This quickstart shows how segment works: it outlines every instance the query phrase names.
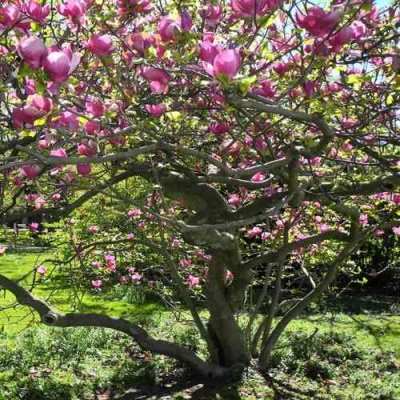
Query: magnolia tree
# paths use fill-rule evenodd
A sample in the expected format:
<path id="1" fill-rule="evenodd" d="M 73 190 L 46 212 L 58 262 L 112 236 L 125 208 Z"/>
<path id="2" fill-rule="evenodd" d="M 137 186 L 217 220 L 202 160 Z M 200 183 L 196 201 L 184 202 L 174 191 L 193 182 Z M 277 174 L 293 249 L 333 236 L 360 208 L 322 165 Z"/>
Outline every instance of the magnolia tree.
<path id="1" fill-rule="evenodd" d="M 202 1 L 102 0 L 70 0 L 58 4 L 25 0 L 3 1 L 0 8 L 1 116 L 1 187 L 0 224 L 7 225 L 27 220 L 32 231 L 39 231 L 48 222 L 61 221 L 70 234 L 71 256 L 87 273 L 91 290 L 99 292 L 110 285 L 144 284 L 157 290 L 152 267 L 141 273 L 125 262 L 137 247 L 157 256 L 164 281 L 176 289 L 207 347 L 209 356 L 203 357 L 183 346 L 150 335 L 140 325 L 102 314 L 60 313 L 15 282 L 0 274 L 1 287 L 12 292 L 20 303 L 36 309 L 43 323 L 57 327 L 99 326 L 129 334 L 141 348 L 179 360 L 204 377 L 226 376 L 241 370 L 255 358 L 261 371 L 268 368 L 272 351 L 289 323 L 329 288 L 342 264 L 366 241 L 381 237 L 386 231 L 399 236 L 400 168 L 398 109 L 400 82 L 399 34 L 400 14 L 397 4 L 382 11 L 370 0 L 334 1 L 315 5 L 307 1 L 261 0 Z M 284 273 L 295 260 L 309 280 L 310 291 L 301 299 L 293 299 L 281 318 Z M 72 217 L 98 198 L 111 201 L 122 217 L 119 224 L 111 223 L 111 210 L 102 213 L 103 226 L 96 225 L 93 213 L 86 216 L 86 234 L 74 232 Z M 256 301 L 249 301 L 246 294 L 256 281 L 260 288 Z M 194 294 L 204 295 L 207 313 L 199 313 Z M 134 197 L 135 186 L 148 191 L 146 196 Z M 323 261 L 318 270 L 311 260 L 317 255 Z M 35 271 L 46 277 L 46 264 Z"/>

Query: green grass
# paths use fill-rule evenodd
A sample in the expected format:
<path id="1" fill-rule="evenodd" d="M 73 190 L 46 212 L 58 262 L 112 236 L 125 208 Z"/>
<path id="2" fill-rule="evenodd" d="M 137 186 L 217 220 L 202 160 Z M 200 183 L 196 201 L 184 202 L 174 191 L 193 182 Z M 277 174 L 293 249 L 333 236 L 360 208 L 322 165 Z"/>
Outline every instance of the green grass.
<path id="1" fill-rule="evenodd" d="M 304 316 L 292 322 L 282 338 L 272 358 L 272 369 L 269 377 L 263 377 L 251 368 L 240 383 L 233 385 L 206 384 L 200 391 L 192 381 L 176 386 L 175 382 L 182 382 L 182 366 L 164 357 L 151 355 L 142 351 L 123 335 L 101 329 L 53 329 L 39 325 L 26 308 L 19 308 L 0 311 L 0 360 L 0 400 L 58 400 L 93 399 L 98 395 L 120 393 L 133 386 L 143 395 L 169 395 L 171 399 L 187 399 L 195 395 L 200 399 L 271 399 L 278 394 L 285 399 L 367 399 L 393 400 L 400 398 L 400 316 L 382 313 L 372 314 L 347 314 L 341 313 Z M 90 292 L 84 295 L 78 309 L 83 312 L 104 312 L 144 323 L 150 332 L 157 337 L 175 341 L 204 354 L 205 347 L 193 326 L 187 323 L 184 316 L 178 322 L 158 304 L 138 302 L 130 303 L 120 300 L 107 300 L 107 296 Z M 22 283 L 28 288 L 32 280 L 31 271 L 43 262 L 50 271 L 52 266 L 47 260 L 52 254 L 8 253 L 0 259 L 0 272 L 13 279 L 25 278 Z M 54 275 L 35 288 L 35 296 L 46 299 L 51 295 L 51 304 L 61 311 L 72 310 L 71 294 L 66 282 Z M 1 293 L 0 308 L 13 302 L 13 295 Z M 29 321 L 33 321 L 32 327 L 25 329 Z M 162 387 L 165 382 L 169 388 Z"/>
<path id="2" fill-rule="evenodd" d="M 45 280 L 34 288 L 33 295 L 46 301 L 58 310 L 64 312 L 72 311 L 102 313 L 138 321 L 148 318 L 155 314 L 166 312 L 160 304 L 139 302 L 134 303 L 113 299 L 108 299 L 104 296 L 101 296 L 93 291 L 89 291 L 77 300 L 77 296 L 74 296 L 69 284 L 65 279 L 60 279 L 56 274 L 46 274 Z M 14 280 L 19 280 L 23 286 L 30 288 L 32 283 L 34 269 L 43 263 L 50 272 L 52 268 L 50 261 L 52 253 L 18 253 L 8 252 L 0 258 L 0 273 Z M 29 308 L 20 306 L 10 309 L 3 309 L 15 302 L 15 298 L 9 291 L 1 292 L 0 303 L 0 329 L 14 332 L 19 331 L 38 321 L 36 315 L 31 312 Z"/>

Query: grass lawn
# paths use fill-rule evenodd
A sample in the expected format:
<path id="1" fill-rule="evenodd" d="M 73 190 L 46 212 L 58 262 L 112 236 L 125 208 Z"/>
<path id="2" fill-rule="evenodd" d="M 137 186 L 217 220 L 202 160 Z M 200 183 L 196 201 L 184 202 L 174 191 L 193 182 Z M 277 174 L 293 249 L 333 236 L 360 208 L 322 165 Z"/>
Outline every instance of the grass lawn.
<path id="1" fill-rule="evenodd" d="M 142 351 L 122 334 L 100 329 L 60 329 L 44 327 L 34 319 L 31 327 L 24 329 L 33 321 L 28 309 L 20 308 L 0 311 L 0 393 L 0 400 L 71 400 L 118 399 L 118 395 L 130 389 L 131 393 L 122 399 L 129 400 L 143 398 L 162 399 L 272 399 L 279 395 L 281 399 L 370 399 L 393 400 L 400 399 L 400 316 L 389 314 L 355 314 L 329 313 L 325 315 L 306 315 L 292 322 L 282 338 L 272 358 L 270 375 L 264 378 L 251 367 L 241 382 L 234 384 L 225 384 L 192 380 L 182 366 L 162 356 L 152 355 Z M 169 339 L 202 352 L 203 346 L 194 328 L 183 320 L 177 322 L 170 313 L 155 303 L 127 303 L 123 301 L 107 300 L 93 292 L 84 295 L 78 311 L 103 312 L 143 322 L 155 336 Z M 23 284 L 28 287 L 32 280 L 31 271 L 43 262 L 49 268 L 49 254 L 14 254 L 10 252 L 0 258 L 0 272 L 11 278 L 20 279 L 26 275 Z M 35 294 L 45 300 L 52 293 L 51 303 L 60 310 L 71 310 L 70 293 L 59 279 L 50 277 L 35 289 Z M 1 293 L 0 308 L 13 302 L 13 296 Z"/>
<path id="2" fill-rule="evenodd" d="M 80 299 L 78 304 L 72 298 L 73 295 L 70 288 L 66 287 L 65 283 L 56 276 L 50 276 L 46 275 L 46 279 L 43 283 L 36 286 L 34 290 L 34 295 L 46 301 L 57 309 L 64 312 L 73 311 L 71 304 L 75 304 L 77 308 L 75 311 L 105 313 L 111 315 L 138 320 L 151 316 L 154 313 L 164 312 L 165 311 L 160 305 L 155 303 L 137 304 L 120 301 L 114 299 L 108 300 L 103 297 L 99 300 L 99 296 L 94 292 L 86 294 Z M 31 286 L 33 278 L 33 271 L 38 266 L 42 264 L 46 266 L 49 271 L 51 268 L 51 263 L 47 260 L 51 259 L 51 253 L 20 253 L 6 252 L 6 254 L 0 257 L 0 273 L 12 279 L 17 280 L 22 279 L 21 283 L 28 288 Z M 13 332 L 17 332 L 38 321 L 36 314 L 31 313 L 29 308 L 20 306 L 10 309 L 3 309 L 14 303 L 15 297 L 7 291 L 0 294 L 0 329 Z"/>

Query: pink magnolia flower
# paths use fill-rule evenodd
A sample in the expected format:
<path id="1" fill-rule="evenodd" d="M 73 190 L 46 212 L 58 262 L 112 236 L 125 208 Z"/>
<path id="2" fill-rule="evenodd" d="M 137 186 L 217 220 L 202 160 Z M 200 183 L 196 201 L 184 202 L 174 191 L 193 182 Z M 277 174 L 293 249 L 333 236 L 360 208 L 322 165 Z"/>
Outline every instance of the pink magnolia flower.
<path id="1" fill-rule="evenodd" d="M 46 274 L 47 270 L 45 266 L 41 265 L 37 267 L 37 272 L 41 275 L 42 275 Z"/>
<path id="2" fill-rule="evenodd" d="M 229 280 L 234 278 L 234 274 L 229 270 L 228 269 L 225 276 L 227 280 Z"/>
<path id="3" fill-rule="evenodd" d="M 306 29 L 311 35 L 316 36 L 323 36 L 333 30 L 336 26 L 338 24 L 340 15 L 337 11 L 325 12 L 322 8 L 318 7 L 312 7 L 307 10 L 306 16 L 298 13 L 296 15 L 296 20 L 298 24 L 301 28 Z"/>
<path id="4" fill-rule="evenodd" d="M 257 237 L 261 235 L 263 231 L 261 228 L 256 226 L 251 229 L 247 231 L 247 235 L 249 238 L 253 238 Z"/>
<path id="5" fill-rule="evenodd" d="M 8 6 L 1 7 L 0 10 L 0 25 L 2 25 L 6 27 L 12 27 L 16 25 L 17 24 L 19 20 L 21 15 L 18 9 L 15 5 L 6 5 Z"/>
<path id="6" fill-rule="evenodd" d="M 367 226 L 368 224 L 368 214 L 361 214 L 359 218 L 359 222 L 361 226 Z"/>
<path id="7" fill-rule="evenodd" d="M 86 132 L 87 133 L 91 135 L 95 134 L 100 132 L 101 126 L 98 122 L 94 121 L 89 121 L 85 123 L 84 128 Z M 78 122 L 79 124 L 79 121 Z"/>
<path id="8" fill-rule="evenodd" d="M 25 176 L 30 180 L 32 180 L 36 179 L 40 171 L 40 167 L 38 165 L 34 164 L 33 165 L 29 165 L 21 167 L 20 170 L 21 174 Z"/>
<path id="9" fill-rule="evenodd" d="M 392 199 L 391 199 L 393 203 L 397 204 L 395 205 L 400 205 L 400 193 L 396 193 L 392 195 Z"/>
<path id="10" fill-rule="evenodd" d="M 353 33 L 353 38 L 357 41 L 361 39 L 366 36 L 367 32 L 367 29 L 364 23 L 360 21 L 354 21 L 351 25 L 351 26 Z"/>
<path id="11" fill-rule="evenodd" d="M 38 95 L 32 95 L 28 97 L 25 105 L 20 108 L 14 108 L 12 116 L 13 120 L 14 127 L 23 127 L 23 124 L 33 125 L 34 121 L 44 116 L 50 112 L 53 108 L 53 104 L 51 100 L 42 96 Z"/>
<path id="12" fill-rule="evenodd" d="M 101 288 L 103 284 L 104 283 L 100 280 L 92 280 L 91 282 L 94 289 L 97 290 L 101 290 Z"/>
<path id="13" fill-rule="evenodd" d="M 190 267 L 188 266 L 192 265 L 192 261 L 188 259 L 181 259 L 179 262 L 180 266 L 185 267 Z"/>
<path id="14" fill-rule="evenodd" d="M 68 78 L 75 70 L 79 64 L 81 56 L 77 53 L 72 53 L 71 49 L 65 49 L 62 51 L 55 51 L 48 53 L 43 63 L 44 70 L 50 75 L 51 80 L 56 83 L 60 83 L 65 82 Z"/>
<path id="15" fill-rule="evenodd" d="M 313 98 L 315 94 L 315 82 L 311 81 L 306 81 L 303 86 L 304 90 L 305 93 L 307 98 Z"/>
<path id="16" fill-rule="evenodd" d="M 193 22 L 191 16 L 187 10 L 183 10 L 180 16 L 180 27 L 185 31 L 190 31 L 193 25 Z"/>
<path id="17" fill-rule="evenodd" d="M 196 286 L 200 284 L 200 278 L 193 276 L 194 275 L 189 275 L 186 280 L 190 287 Z"/>
<path id="18" fill-rule="evenodd" d="M 265 0 L 231 0 L 231 7 L 235 12 L 234 16 L 241 18 L 253 18 L 256 16 L 262 16 L 266 14 L 269 9 L 273 6 L 277 5 L 278 3 L 277 1 Z"/>
<path id="19" fill-rule="evenodd" d="M 88 163 L 80 163 L 76 165 L 77 172 L 79 175 L 84 176 L 90 175 L 91 171 L 91 165 Z"/>
<path id="20" fill-rule="evenodd" d="M 89 2 L 87 3 L 81 0 L 67 0 L 67 2 L 63 4 L 57 6 L 57 11 L 62 15 L 68 18 L 69 22 L 72 26 L 81 25 L 85 22 L 85 18 L 84 18 L 87 6 Z"/>
<path id="21" fill-rule="evenodd" d="M 98 150 L 98 148 L 97 144 L 94 140 L 90 140 L 86 143 L 82 143 L 78 144 L 77 149 L 78 153 L 87 157 L 93 157 L 97 154 Z"/>
<path id="22" fill-rule="evenodd" d="M 212 64 L 213 64 L 215 58 L 218 54 L 220 50 L 220 48 L 210 42 L 206 41 L 205 41 L 200 44 L 200 49 L 199 56 L 201 60 L 207 63 Z"/>
<path id="23" fill-rule="evenodd" d="M 226 139 L 221 143 L 220 148 L 221 152 L 225 152 L 230 155 L 237 157 L 239 154 L 243 146 L 242 146 L 241 142 L 237 141 L 233 141 L 232 139 Z"/>
<path id="24" fill-rule="evenodd" d="M 229 197 L 228 202 L 231 205 L 239 205 L 241 202 L 240 196 L 238 194 L 234 194 Z"/>
<path id="25" fill-rule="evenodd" d="M 39 227 L 39 223 L 33 222 L 28 225 L 28 229 L 32 232 L 36 232 L 37 231 Z"/>
<path id="26" fill-rule="evenodd" d="M 140 209 L 132 209 L 134 210 L 129 210 L 128 212 L 128 216 L 130 217 L 134 217 L 141 216 L 142 213 Z"/>
<path id="27" fill-rule="evenodd" d="M 272 236 L 270 232 L 263 232 L 261 235 L 261 239 L 265 241 L 271 238 L 271 236 Z"/>
<path id="28" fill-rule="evenodd" d="M 131 275 L 131 280 L 135 283 L 140 283 L 142 276 L 142 275 L 138 273 L 134 273 L 136 274 Z"/>
<path id="29" fill-rule="evenodd" d="M 20 40 L 18 44 L 18 52 L 21 57 L 31 68 L 36 69 L 41 67 L 44 60 L 47 54 L 47 50 L 42 40 L 34 36 L 25 37 Z"/>
<path id="30" fill-rule="evenodd" d="M 207 7 L 199 11 L 199 13 L 204 20 L 205 20 L 205 24 L 207 28 L 215 28 L 221 20 L 222 18 L 222 6 L 221 4 L 215 5 L 209 4 Z"/>
<path id="31" fill-rule="evenodd" d="M 51 196 L 51 200 L 56 203 L 60 201 L 61 199 L 61 194 L 57 193 L 56 193 Z"/>
<path id="32" fill-rule="evenodd" d="M 121 14 L 127 13 L 129 12 L 133 14 L 141 14 L 148 13 L 152 11 L 152 3 L 151 5 L 152 0 L 117 0 L 116 3 L 118 7 L 118 13 Z"/>
<path id="33" fill-rule="evenodd" d="M 212 64 L 204 61 L 203 66 L 206 72 L 210 75 L 216 78 L 221 77 L 225 77 L 229 81 L 233 79 L 239 71 L 241 67 L 241 59 L 239 51 L 235 49 L 231 49 L 227 50 L 224 50 L 218 53 L 218 54 L 214 59 Z"/>
<path id="34" fill-rule="evenodd" d="M 150 87 L 151 91 L 155 94 L 166 94 L 168 91 L 168 84 L 172 78 L 171 76 L 161 69 L 149 67 L 145 67 L 142 71 L 142 75 L 150 82 Z"/>
<path id="35" fill-rule="evenodd" d="M 224 123 L 212 123 L 207 127 L 207 131 L 208 131 L 217 135 L 221 135 L 222 134 L 230 131 L 230 128 L 228 124 Z"/>
<path id="36" fill-rule="evenodd" d="M 109 35 L 104 35 L 94 34 L 90 39 L 87 44 L 86 47 L 89 51 L 96 55 L 101 56 L 106 56 L 110 54 L 113 50 L 113 44 L 112 37 Z"/>
<path id="37" fill-rule="evenodd" d="M 264 173 L 262 172 L 258 172 L 254 174 L 251 179 L 254 182 L 260 182 L 264 181 L 266 177 Z"/>
<path id="38" fill-rule="evenodd" d="M 58 148 L 60 149 L 54 149 L 50 151 L 50 155 L 53 157 L 67 158 L 68 156 L 66 152 L 63 148 Z"/>
<path id="39" fill-rule="evenodd" d="M 384 231 L 382 230 L 375 230 L 373 233 L 375 237 L 380 237 L 384 235 Z"/>
<path id="40" fill-rule="evenodd" d="M 146 109 L 153 117 L 158 118 L 162 116 L 165 112 L 166 111 L 166 107 L 164 104 L 160 103 L 156 104 L 148 104 L 146 105 Z"/>
<path id="41" fill-rule="evenodd" d="M 163 42 L 170 42 L 174 40 L 176 35 L 176 33 L 180 31 L 181 27 L 180 23 L 176 20 L 169 17 L 163 17 L 160 21 L 157 30 L 157 32 L 160 36 Z"/>
<path id="42" fill-rule="evenodd" d="M 86 107 L 86 111 L 91 115 L 96 118 L 99 118 L 103 116 L 104 114 L 104 107 L 102 101 L 99 99 L 95 100 L 94 100 L 86 102 L 85 107 Z"/>
<path id="43" fill-rule="evenodd" d="M 46 18 L 49 14 L 50 12 L 50 5 L 41 6 L 41 5 L 34 0 L 29 0 L 29 2 L 28 3 L 23 5 L 23 10 L 27 13 L 29 17 L 38 22 L 43 23 L 44 23 Z"/>
<path id="44" fill-rule="evenodd" d="M 129 279 L 125 276 L 121 276 L 120 278 L 119 276 L 119 282 L 122 283 L 126 283 L 128 280 Z"/>
<path id="45" fill-rule="evenodd" d="M 147 33 L 141 32 L 137 32 L 128 36 L 127 43 L 130 47 L 137 51 L 140 55 L 144 55 L 146 49 L 155 44 L 155 39 L 153 35 Z"/>
<path id="46" fill-rule="evenodd" d="M 353 28 L 351 27 L 345 27 L 337 32 L 336 34 L 329 39 L 329 43 L 332 47 L 332 51 L 335 52 L 339 52 L 342 48 L 342 46 L 350 42 L 353 38 Z"/>
<path id="47" fill-rule="evenodd" d="M 135 234 L 131 233 L 128 233 L 127 238 L 129 240 L 134 240 L 135 238 Z"/>
<path id="48" fill-rule="evenodd" d="M 393 233 L 398 236 L 400 235 L 400 227 L 393 227 L 392 230 Z"/>
<path id="49" fill-rule="evenodd" d="M 99 232 L 99 227 L 97 226 L 90 226 L 89 229 L 88 229 L 91 234 L 95 234 Z"/>
<path id="50" fill-rule="evenodd" d="M 256 94 L 260 95 L 267 98 L 272 98 L 276 95 L 276 90 L 274 88 L 272 83 L 268 79 L 264 79 L 260 81 L 261 88 L 253 88 L 251 91 Z"/>
<path id="51" fill-rule="evenodd" d="M 93 261 L 91 264 L 92 267 L 95 268 L 100 268 L 101 266 L 101 262 L 99 261 Z"/>
<path id="52" fill-rule="evenodd" d="M 6 251 L 6 248 L 4 246 L 0 246 L 0 256 L 4 255 Z"/>

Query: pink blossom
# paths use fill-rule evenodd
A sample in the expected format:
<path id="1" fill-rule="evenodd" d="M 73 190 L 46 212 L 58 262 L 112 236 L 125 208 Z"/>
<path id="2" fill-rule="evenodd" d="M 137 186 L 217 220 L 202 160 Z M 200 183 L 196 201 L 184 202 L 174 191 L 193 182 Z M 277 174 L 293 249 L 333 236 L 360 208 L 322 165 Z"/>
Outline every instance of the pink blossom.
<path id="1" fill-rule="evenodd" d="M 28 225 L 28 229 L 32 232 L 36 232 L 37 231 L 39 227 L 39 223 L 33 222 Z"/>
<path id="2" fill-rule="evenodd" d="M 131 280 L 135 283 L 140 283 L 140 281 L 142 277 L 142 275 L 138 273 L 136 273 L 131 276 Z"/>
<path id="3" fill-rule="evenodd" d="M 208 131 L 213 133 L 217 135 L 221 135 L 222 134 L 230 131 L 230 128 L 228 124 L 224 123 L 213 123 L 209 125 L 207 129 Z"/>
<path id="4" fill-rule="evenodd" d="M 303 86 L 305 93 L 307 98 L 313 98 L 315 94 L 315 82 L 311 81 L 306 81 Z"/>
<path id="5" fill-rule="evenodd" d="M 273 66 L 274 71 L 280 76 L 282 76 L 289 70 L 290 66 L 290 65 L 286 63 L 278 62 L 279 63 L 275 63 Z"/>
<path id="6" fill-rule="evenodd" d="M 194 275 L 189 275 L 186 280 L 190 287 L 196 286 L 200 284 L 200 278 L 193 276 Z"/>
<path id="7" fill-rule="evenodd" d="M 62 15 L 68 18 L 70 24 L 74 26 L 83 24 L 85 20 L 84 18 L 87 6 L 87 2 L 80 0 L 67 0 L 67 2 L 63 4 L 57 6 L 57 11 Z"/>
<path id="8" fill-rule="evenodd" d="M 256 94 L 260 95 L 266 98 L 272 98 L 276 95 L 276 90 L 274 88 L 272 83 L 268 79 L 264 79 L 260 81 L 261 88 L 253 88 L 251 91 Z"/>
<path id="9" fill-rule="evenodd" d="M 168 91 L 168 86 L 167 86 L 171 79 L 170 75 L 160 69 L 156 68 L 149 67 L 145 67 L 142 71 L 142 75 L 150 82 L 150 87 L 151 91 L 155 94 L 166 94 Z"/>
<path id="10" fill-rule="evenodd" d="M 392 202 L 393 202 L 397 205 L 400 205 L 400 193 L 396 193 L 392 195 L 392 200 L 391 198 Z"/>
<path id="11" fill-rule="evenodd" d="M 230 196 L 228 200 L 228 203 L 233 206 L 239 205 L 241 202 L 240 196 L 238 194 L 234 194 Z"/>
<path id="12" fill-rule="evenodd" d="M 131 217 L 136 217 L 141 216 L 142 213 L 140 209 L 133 209 L 128 211 L 128 216 Z"/>
<path id="13" fill-rule="evenodd" d="M 103 284 L 104 283 L 100 280 L 92 280 L 91 282 L 94 289 L 97 290 L 101 290 L 101 288 Z"/>
<path id="14" fill-rule="evenodd" d="M 6 251 L 6 247 L 2 246 L 0 246 L 0 256 L 4 255 Z"/>
<path id="15" fill-rule="evenodd" d="M 320 232 L 325 232 L 329 230 L 329 226 L 325 223 L 323 223 L 319 225 L 319 228 Z"/>
<path id="16" fill-rule="evenodd" d="M 400 227 L 393 227 L 392 230 L 392 232 L 396 235 L 400 235 Z"/>
<path id="17" fill-rule="evenodd" d="M 130 47 L 136 50 L 140 55 L 144 55 L 146 49 L 155 44 L 155 40 L 153 35 L 142 32 L 137 32 L 128 36 L 127 43 Z"/>
<path id="18" fill-rule="evenodd" d="M 68 78 L 75 70 L 79 64 L 81 56 L 77 53 L 73 53 L 69 49 L 65 49 L 62 51 L 55 51 L 48 53 L 43 63 L 44 70 L 50 75 L 51 80 L 56 83 L 60 83 L 65 82 Z"/>
<path id="19" fill-rule="evenodd" d="M 60 149 L 54 149 L 50 151 L 50 155 L 53 157 L 67 158 L 68 156 L 66 152 L 63 148 L 58 148 Z"/>
<path id="20" fill-rule="evenodd" d="M 353 38 L 353 29 L 350 27 L 345 27 L 337 32 L 336 34 L 329 39 L 329 43 L 332 47 L 332 51 L 335 52 L 339 52 L 342 48 L 343 45 L 349 43 Z"/>
<path id="21" fill-rule="evenodd" d="M 229 270 L 227 270 L 226 275 L 227 276 L 225 276 L 227 280 L 233 279 L 234 278 L 234 274 Z"/>
<path id="22" fill-rule="evenodd" d="M 242 148 L 242 144 L 238 141 L 234 141 L 231 139 L 226 139 L 221 143 L 220 148 L 221 151 L 233 156 L 238 156 Z"/>
<path id="23" fill-rule="evenodd" d="M 181 259 L 179 262 L 180 266 L 185 267 L 190 267 L 188 266 L 192 265 L 192 261 L 188 259 Z"/>
<path id="24" fill-rule="evenodd" d="M 258 172 L 254 174 L 251 179 L 254 182 L 260 182 L 264 181 L 266 177 L 264 173 L 262 172 Z"/>
<path id="25" fill-rule="evenodd" d="M 115 256 L 111 254 L 107 254 L 104 256 L 104 260 L 106 263 L 107 268 L 112 271 L 116 271 L 115 270 L 117 267 L 117 265 L 115 261 Z"/>
<path id="26" fill-rule="evenodd" d="M 21 57 L 31 68 L 36 69 L 41 67 L 44 60 L 47 54 L 47 50 L 42 40 L 34 36 L 22 38 L 19 42 L 18 47 L 18 52 Z"/>
<path id="27" fill-rule="evenodd" d="M 316 36 L 323 36 L 333 30 L 338 23 L 340 15 L 337 11 L 325 12 L 322 8 L 318 7 L 312 7 L 307 10 L 306 16 L 298 13 L 296 15 L 296 20 L 298 24 L 301 28 L 306 29 L 311 35 Z"/>
<path id="28" fill-rule="evenodd" d="M 348 142 L 347 142 L 343 144 L 342 149 L 346 152 L 348 152 L 352 150 L 353 148 L 352 144 Z"/>
<path id="29" fill-rule="evenodd" d="M 104 108 L 103 104 L 101 100 L 92 100 L 94 101 L 90 101 L 86 102 L 85 107 L 86 107 L 86 111 L 95 118 L 99 118 L 103 116 L 104 114 Z"/>
<path id="30" fill-rule="evenodd" d="M 90 175 L 91 171 L 91 165 L 88 163 L 78 163 L 76 166 L 77 172 L 79 175 L 84 176 Z"/>
<path id="31" fill-rule="evenodd" d="M 61 199 L 61 194 L 57 193 L 56 193 L 51 196 L 51 200 L 56 203 L 60 201 Z"/>
<path id="32" fill-rule="evenodd" d="M 91 234 L 95 234 L 99 232 L 99 227 L 97 226 L 90 226 L 89 229 L 88 229 Z"/>
<path id="33" fill-rule="evenodd" d="M 185 31 L 190 31 L 193 25 L 193 22 L 191 16 L 187 10 L 183 10 L 181 13 L 180 18 L 180 27 Z"/>
<path id="34" fill-rule="evenodd" d="M 34 164 L 32 165 L 30 165 L 24 166 L 20 168 L 20 172 L 30 180 L 32 180 L 36 179 L 40 171 L 40 167 L 38 165 Z"/>
<path id="35" fill-rule="evenodd" d="M 205 22 L 207 28 L 212 28 L 216 27 L 221 20 L 222 18 L 222 5 L 220 4 L 215 5 L 209 4 L 207 7 L 199 11 L 199 14 L 204 18 Z"/>
<path id="36" fill-rule="evenodd" d="M 164 104 L 160 103 L 156 104 L 148 104 L 146 105 L 146 109 L 154 118 L 158 118 L 162 116 L 165 112 L 166 111 L 166 107 Z"/>
<path id="37" fill-rule="evenodd" d="M 180 31 L 181 27 L 179 22 L 169 17 L 163 17 L 160 21 L 159 26 L 158 24 L 157 32 L 160 36 L 163 42 L 170 42 L 174 40 L 176 35 L 176 33 Z"/>
<path id="38" fill-rule="evenodd" d="M 384 231 L 382 230 L 375 230 L 373 233 L 375 237 L 380 237 L 384 235 Z"/>
<path id="39" fill-rule="evenodd" d="M 23 124 L 27 124 L 32 126 L 36 120 L 44 116 L 50 112 L 53 108 L 53 104 L 51 100 L 42 96 L 38 95 L 32 95 L 28 97 L 25 105 L 20 108 L 14 108 L 12 113 L 13 125 L 20 128 L 23 127 Z"/>
<path id="40" fill-rule="evenodd" d="M 235 12 L 234 16 L 241 18 L 254 18 L 257 14 L 257 16 L 261 16 L 265 15 L 270 8 L 273 8 L 282 2 L 271 0 L 231 0 L 231 7 Z"/>
<path id="41" fill-rule="evenodd" d="M 366 214 L 361 214 L 359 218 L 359 222 L 361 226 L 367 226 L 368 224 L 368 215 Z"/>
<path id="42" fill-rule="evenodd" d="M 91 135 L 92 135 L 99 132 L 101 128 L 100 124 L 98 122 L 94 121 L 89 121 L 85 123 L 84 128 L 87 133 Z"/>
<path id="43" fill-rule="evenodd" d="M 40 4 L 33 0 L 29 0 L 28 3 L 23 5 L 23 8 L 25 12 L 29 15 L 29 17 L 38 22 L 43 23 L 44 23 L 47 16 L 49 15 L 50 11 L 50 5 L 41 6 Z"/>
<path id="44" fill-rule="evenodd" d="M 118 7 L 118 13 L 121 14 L 127 13 L 129 12 L 133 14 L 143 14 L 151 12 L 153 8 L 151 4 L 152 0 L 117 0 L 116 3 Z"/>
<path id="45" fill-rule="evenodd" d="M 218 54 L 220 49 L 215 45 L 209 42 L 205 41 L 200 44 L 200 49 L 199 56 L 201 60 L 207 63 L 212 64 L 213 64 L 214 60 Z"/>
<path id="46" fill-rule="evenodd" d="M 47 270 L 45 266 L 41 265 L 37 267 L 37 272 L 41 275 L 42 275 L 46 274 Z"/>
<path id="47" fill-rule="evenodd" d="M 135 235 L 132 233 L 128 233 L 127 238 L 129 240 L 134 240 L 135 239 Z"/>
<path id="48" fill-rule="evenodd" d="M 99 261 L 93 261 L 91 264 L 92 267 L 95 268 L 100 268 L 101 266 L 101 262 Z"/>
<path id="49" fill-rule="evenodd" d="M 98 150 L 98 147 L 96 142 L 92 140 L 90 140 L 86 143 L 84 143 L 78 144 L 77 149 L 78 153 L 87 157 L 93 157 L 97 154 Z"/>
<path id="50" fill-rule="evenodd" d="M 270 232 L 263 232 L 261 235 L 261 239 L 265 241 L 271 238 L 271 236 L 272 236 Z"/>
<path id="51" fill-rule="evenodd" d="M 247 231 L 247 235 L 249 238 L 253 238 L 257 237 L 261 235 L 263 231 L 261 228 L 256 226 L 251 229 Z"/>
<path id="52" fill-rule="evenodd" d="M 218 54 L 214 59 L 212 64 L 204 61 L 203 66 L 206 72 L 210 75 L 216 78 L 223 77 L 229 81 L 233 79 L 239 71 L 241 67 L 241 59 L 239 51 L 235 49 L 231 49 L 227 50 L 224 50 L 218 53 Z"/>
<path id="53" fill-rule="evenodd" d="M 113 44 L 112 37 L 109 35 L 105 35 L 93 34 L 85 47 L 92 53 L 99 56 L 108 56 L 113 50 Z"/>
<path id="54" fill-rule="evenodd" d="M 0 10 L 0 23 L 4 26 L 8 27 L 12 27 L 16 25 L 21 15 L 19 11 L 16 6 L 12 5 L 6 5 L 8 6 L 1 7 Z"/>
<path id="55" fill-rule="evenodd" d="M 367 33 L 367 29 L 364 23 L 360 21 L 353 21 L 352 25 L 351 23 L 351 28 L 353 32 L 353 38 L 357 41 L 365 37 Z"/>
<path id="56" fill-rule="evenodd" d="M 276 223 L 275 223 L 278 228 L 283 228 L 285 226 L 285 222 L 282 220 L 277 220 Z"/>

